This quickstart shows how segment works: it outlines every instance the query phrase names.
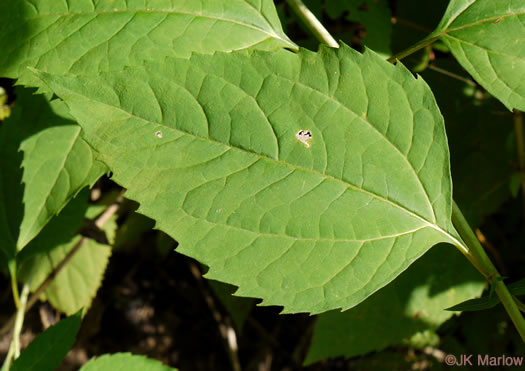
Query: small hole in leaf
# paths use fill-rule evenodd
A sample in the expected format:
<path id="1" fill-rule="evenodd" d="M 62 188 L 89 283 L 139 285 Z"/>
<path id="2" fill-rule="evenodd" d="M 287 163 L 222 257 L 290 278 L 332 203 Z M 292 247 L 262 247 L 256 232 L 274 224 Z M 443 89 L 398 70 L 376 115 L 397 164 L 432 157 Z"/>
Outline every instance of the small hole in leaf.
<path id="1" fill-rule="evenodd" d="M 313 138 L 311 131 L 302 129 L 304 130 L 300 130 L 296 135 L 296 138 L 301 142 L 308 148 L 310 147 L 310 143 L 308 141 Z"/>
<path id="2" fill-rule="evenodd" d="M 161 131 L 157 131 L 155 134 L 156 137 L 161 138 L 163 137 L 163 135 Z"/>

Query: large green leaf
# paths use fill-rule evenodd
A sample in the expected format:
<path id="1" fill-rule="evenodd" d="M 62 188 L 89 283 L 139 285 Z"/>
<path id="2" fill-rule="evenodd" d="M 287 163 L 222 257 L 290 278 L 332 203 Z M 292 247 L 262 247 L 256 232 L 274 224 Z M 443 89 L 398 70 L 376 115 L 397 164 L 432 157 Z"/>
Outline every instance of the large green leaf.
<path id="1" fill-rule="evenodd" d="M 86 140 L 95 148 L 112 171 L 114 180 L 128 189 L 126 196 L 141 203 L 139 211 L 157 221 L 157 227 L 181 242 L 178 250 L 210 266 L 207 277 L 240 286 L 236 295 L 262 297 L 265 305 L 284 305 L 286 312 L 320 312 L 340 307 L 346 309 L 352 307 L 395 278 L 434 244 L 443 241 L 460 244 L 451 223 L 451 185 L 447 142 L 442 119 L 431 92 L 422 79 L 417 79 L 401 65 L 393 66 L 370 51 L 362 55 L 343 45 L 338 51 L 323 47 L 318 54 L 303 50 L 297 54 L 288 51 L 223 54 L 177 59 L 90 77 L 60 77 L 41 72 L 37 74 L 67 103 L 83 128 Z M 296 138 L 301 130 L 309 130 L 314 137 L 303 143 Z"/>
<path id="2" fill-rule="evenodd" d="M 485 286 L 485 279 L 470 265 L 465 266 L 465 258 L 451 246 L 438 246 L 431 250 L 409 268 L 395 281 L 372 296 L 368 300 L 345 312 L 333 311 L 321 314 L 316 322 L 313 338 L 306 361 L 307 365 L 322 359 L 344 356 L 351 357 L 375 351 L 382 350 L 388 346 L 399 344 L 406 339 L 424 330 L 433 330 L 454 315 L 445 308 L 468 298 L 479 296 Z"/>
<path id="3" fill-rule="evenodd" d="M 525 54 L 525 2 L 513 0 L 451 0 L 444 16 L 441 22 L 432 36 L 439 37 L 447 44 L 451 51 L 464 68 L 488 91 L 499 99 L 509 109 L 517 108 L 521 110 L 525 110 Z"/>
<path id="4" fill-rule="evenodd" d="M 138 64 L 147 59 L 157 59 L 167 56 L 188 56 L 193 52 L 231 51 L 256 46 L 263 49 L 271 49 L 295 46 L 282 31 L 274 5 L 271 0 L 201 0 L 181 1 L 159 0 L 98 1 L 84 0 L 57 1 L 38 0 L 34 1 L 2 1 L 0 5 L 0 22 L 3 26 L 0 36 L 0 76 L 17 78 L 30 66 L 56 73 L 82 73 L 107 69 L 119 69 L 126 65 Z"/>
<path id="5" fill-rule="evenodd" d="M 40 334 L 31 342 L 27 348 L 13 364 L 11 371 L 24 371 L 28 370 L 51 371 L 57 368 L 73 345 L 76 336 L 80 327 L 81 321 L 81 315 L 80 312 L 60 321 L 59 323 L 51 327 L 44 332 Z"/>

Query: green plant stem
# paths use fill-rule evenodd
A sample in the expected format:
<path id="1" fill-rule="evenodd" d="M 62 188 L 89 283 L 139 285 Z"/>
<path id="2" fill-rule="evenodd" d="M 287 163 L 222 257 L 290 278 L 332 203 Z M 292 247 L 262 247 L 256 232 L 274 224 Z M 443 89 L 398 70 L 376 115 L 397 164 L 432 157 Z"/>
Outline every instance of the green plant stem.
<path id="1" fill-rule="evenodd" d="M 516 138 L 517 152 L 518 161 L 521 181 L 522 195 L 523 207 L 525 216 L 525 140 L 523 122 L 523 115 L 521 111 L 515 110 L 513 115 L 514 121 L 514 129 Z"/>
<path id="2" fill-rule="evenodd" d="M 402 51 L 387 59 L 388 62 L 395 63 L 395 62 L 404 58 L 430 45 L 436 41 L 436 37 L 427 37 L 421 41 Z"/>
<path id="3" fill-rule="evenodd" d="M 515 300 L 503 282 L 503 279 L 489 258 L 455 202 L 453 202 L 452 221 L 455 227 L 469 250 L 470 257 L 466 256 L 475 266 L 492 284 L 497 295 L 504 306 L 507 312 L 523 341 L 525 342 L 525 320 L 522 315 Z"/>
<path id="4" fill-rule="evenodd" d="M 13 260 L 9 265 L 10 274 L 11 282 L 11 288 L 14 302 L 17 309 L 19 308 L 21 304 L 20 301 L 20 297 L 18 287 L 17 276 L 16 272 L 17 272 L 16 260 Z"/>
<path id="5" fill-rule="evenodd" d="M 10 369 L 11 363 L 14 359 L 18 358 L 20 354 L 20 337 L 22 329 L 25 316 L 25 309 L 29 292 L 29 285 L 25 284 L 23 288 L 20 298 L 20 305 L 17 309 L 13 333 L 13 335 L 7 356 L 2 367 L 2 371 L 7 371 Z"/>
<path id="6" fill-rule="evenodd" d="M 287 2 L 290 7 L 294 12 L 304 23 L 308 28 L 313 35 L 321 42 L 333 48 L 340 48 L 338 43 L 315 16 L 304 4 L 301 0 L 287 0 Z"/>

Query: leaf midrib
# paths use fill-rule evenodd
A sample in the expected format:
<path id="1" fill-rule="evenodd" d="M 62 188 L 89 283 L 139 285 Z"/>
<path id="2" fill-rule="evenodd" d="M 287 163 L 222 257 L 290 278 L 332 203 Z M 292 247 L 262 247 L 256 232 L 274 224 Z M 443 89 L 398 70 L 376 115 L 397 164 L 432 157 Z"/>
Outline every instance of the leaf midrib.
<path id="1" fill-rule="evenodd" d="M 413 229 L 389 235 L 383 235 L 379 237 L 375 237 L 364 239 L 343 239 L 315 237 L 302 237 L 294 236 L 284 233 L 279 234 L 273 233 L 255 231 L 229 224 L 219 224 L 222 226 L 228 228 L 242 231 L 257 235 L 257 239 L 262 236 L 291 239 L 295 241 L 329 242 L 336 243 L 358 243 L 362 244 L 370 242 L 383 240 L 400 237 L 411 234 L 430 227 L 439 231 L 439 229 L 432 227 L 432 225 L 423 221 L 423 225 Z M 201 221 L 203 220 L 207 223 L 214 225 L 218 225 L 219 223 L 214 222 L 206 218 L 203 219 L 189 213 L 181 207 L 182 212 L 189 217 Z"/>
<path id="2" fill-rule="evenodd" d="M 437 221 L 437 217 L 428 193 L 411 162 L 409 161 L 407 156 L 383 133 L 368 121 L 361 116 L 357 114 L 347 107 L 333 96 L 312 87 L 291 79 L 285 76 L 279 75 L 280 78 L 288 81 L 295 85 L 297 85 L 315 92 L 323 96 L 328 100 L 334 101 L 343 109 L 352 115 L 356 119 L 365 124 L 383 138 L 403 159 L 412 171 L 414 176 L 418 183 L 426 198 L 427 204 L 433 215 L 434 220 L 428 222 L 434 225 Z M 268 124 L 269 124 L 275 136 L 274 129 L 265 113 L 260 106 L 254 96 L 247 94 L 245 95 L 252 100 L 253 100 Z M 240 89 L 238 87 L 217 74 L 201 71 L 207 75 L 216 77 L 225 83 L 235 88 Z M 181 85 L 174 81 L 172 82 L 190 94 L 195 99 L 185 86 Z M 315 172 L 329 178 L 336 179 L 327 174 Z M 288 164 L 279 160 L 279 153 L 276 159 L 271 159 L 281 163 Z M 351 185 L 357 189 L 362 189 L 353 185 Z M 341 181 L 344 184 L 350 184 L 345 182 Z M 236 148 L 238 147 L 233 147 L 229 146 L 229 148 Z M 278 146 L 278 154 L 280 150 Z M 297 167 L 297 169 L 303 169 L 298 167 Z M 422 219 L 426 220 L 423 216 Z"/>
<path id="3" fill-rule="evenodd" d="M 291 46 L 295 46 L 293 43 L 277 34 L 272 26 L 264 16 L 260 13 L 259 13 L 271 32 L 269 31 L 251 24 L 245 23 L 238 20 L 210 15 L 179 11 L 158 9 L 152 10 L 143 9 L 139 10 L 127 10 L 105 11 L 76 12 L 60 13 L 51 13 L 39 14 L 25 19 L 29 20 L 50 17 L 60 17 L 83 16 L 90 16 L 88 15 L 96 16 L 110 14 L 127 14 L 125 13 L 135 14 L 140 13 L 178 15 L 185 15 L 200 18 L 212 19 L 213 20 L 236 24 L 242 27 L 253 29 L 268 35 L 270 37 L 278 39 L 286 43 Z"/>

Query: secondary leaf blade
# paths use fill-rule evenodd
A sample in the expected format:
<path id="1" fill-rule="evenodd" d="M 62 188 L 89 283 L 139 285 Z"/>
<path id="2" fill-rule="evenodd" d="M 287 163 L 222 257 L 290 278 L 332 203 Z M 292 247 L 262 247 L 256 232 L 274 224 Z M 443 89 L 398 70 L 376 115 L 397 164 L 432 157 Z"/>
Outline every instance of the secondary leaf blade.
<path id="1" fill-rule="evenodd" d="M 8 124 L 17 126 L 18 130 L 27 133 L 20 143 L 20 149 L 24 152 L 22 181 L 25 187 L 23 199 L 24 207 L 24 216 L 21 222 L 17 245 L 18 251 L 26 246 L 59 211 L 83 188 L 92 186 L 97 179 L 107 171 L 105 165 L 95 159 L 95 154 L 85 141 L 80 137 L 81 128 L 73 121 L 64 103 L 58 100 L 49 103 L 42 96 L 34 95 L 32 90 L 18 88 L 17 93 L 17 105 L 16 110 L 20 110 L 20 115 L 13 116 Z"/>
<path id="2" fill-rule="evenodd" d="M 111 254 L 111 246 L 100 244 L 93 240 L 83 240 L 80 235 L 71 236 L 65 241 L 56 242 L 56 236 L 64 233 L 62 229 L 70 223 L 71 213 L 63 213 L 69 210 L 78 213 L 77 209 L 86 210 L 74 206 L 80 206 L 75 198 L 64 211 L 49 223 L 39 236 L 28 245 L 26 250 L 22 252 L 21 257 L 30 256 L 24 260 L 19 273 L 20 280 L 28 284 L 33 293 L 53 271 L 78 244 L 82 244 L 76 253 L 66 265 L 56 276 L 53 281 L 45 291 L 42 298 L 48 300 L 56 309 L 69 315 L 83 308 L 89 307 L 96 293 L 102 282 L 103 276 Z M 109 236 L 114 234 L 116 227 L 116 220 L 109 220 L 103 227 Z"/>
<path id="3" fill-rule="evenodd" d="M 190 59 L 171 59 L 163 63 L 106 74 L 98 78 L 54 77 L 45 73 L 38 74 L 67 104 L 85 131 L 85 139 L 99 152 L 114 174 L 113 179 L 128 189 L 127 196 L 141 203 L 139 211 L 155 220 L 157 227 L 181 242 L 178 250 L 210 266 L 207 277 L 240 286 L 238 295 L 264 298 L 264 305 L 283 305 L 288 312 L 320 312 L 340 307 L 352 307 L 392 280 L 433 245 L 441 241 L 457 243 L 451 221 L 451 187 L 448 152 L 442 119 L 428 86 L 420 79 L 416 79 L 402 65 L 392 66 L 371 51 L 361 55 L 345 46 L 337 50 L 323 48 L 318 54 L 303 50 L 298 55 L 290 52 L 195 56 Z M 295 137 L 302 130 L 309 130 L 313 135 L 307 146 Z"/>
<path id="4" fill-rule="evenodd" d="M 166 56 L 188 57 L 193 52 L 211 53 L 217 50 L 224 51 L 243 49 L 254 46 L 263 49 L 273 49 L 285 47 L 297 48 L 283 32 L 272 0 L 228 0 L 156 1 L 152 0 L 108 1 L 73 0 L 66 2 L 50 2 L 46 0 L 37 0 L 30 2 L 1 2 L 0 7 L 0 23 L 5 26 L 0 36 L 0 43 L 3 51 L 0 56 L 0 75 L 15 78 L 19 77 L 28 65 L 59 74 L 67 72 L 75 74 L 111 69 L 117 70 L 126 65 L 138 64 L 147 59 L 160 59 Z"/>
<path id="5" fill-rule="evenodd" d="M 521 1 L 505 0 L 496 1 L 488 0 L 452 0 L 440 24 L 432 35 L 442 38 L 461 65 L 488 91 L 496 97 L 510 110 L 514 108 L 525 110 L 525 54 L 525 37 L 523 37 L 525 20 L 525 2 Z"/>
<path id="6" fill-rule="evenodd" d="M 0 211 L 0 247 L 9 258 L 24 248 L 59 211 L 83 188 L 91 185 L 107 170 L 105 166 L 94 158 L 94 154 L 85 141 L 79 138 L 80 127 L 73 122 L 65 104 L 58 100 L 49 103 L 42 96 L 34 95 L 34 90 L 18 87 L 16 91 L 17 102 L 12 115 L 5 121 L 0 130 L 0 190 L 1 196 Z M 23 160 L 20 148 L 24 151 Z"/>

